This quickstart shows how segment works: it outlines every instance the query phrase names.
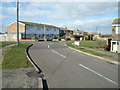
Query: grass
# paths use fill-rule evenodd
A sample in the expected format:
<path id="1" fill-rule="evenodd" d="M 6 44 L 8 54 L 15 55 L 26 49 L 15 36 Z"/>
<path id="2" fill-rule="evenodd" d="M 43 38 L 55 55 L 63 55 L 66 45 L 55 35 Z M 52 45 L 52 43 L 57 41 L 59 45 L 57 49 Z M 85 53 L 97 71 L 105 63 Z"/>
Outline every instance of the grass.
<path id="1" fill-rule="evenodd" d="M 91 48 L 95 48 L 95 41 L 80 41 L 80 46 Z"/>
<path id="2" fill-rule="evenodd" d="M 7 46 L 8 45 L 15 44 L 17 42 L 11 42 L 7 41 L 5 42 L 1 42 L 0 44 L 0 48 L 3 47 Z"/>
<path id="3" fill-rule="evenodd" d="M 4 56 L 2 64 L 2 68 L 8 69 L 12 69 L 23 68 L 31 67 L 32 65 L 28 60 L 25 53 L 25 49 L 30 45 L 32 44 L 27 43 L 23 43 L 18 46 L 17 45 L 12 47 L 11 48 L 11 49 L 6 52 Z"/>
<path id="4" fill-rule="evenodd" d="M 105 57 L 114 57 L 112 55 L 108 55 L 96 52 L 89 50 L 77 47 L 77 46 L 72 45 L 72 42 L 68 43 L 66 43 L 66 45 L 78 50 L 88 53 L 98 56 Z"/>

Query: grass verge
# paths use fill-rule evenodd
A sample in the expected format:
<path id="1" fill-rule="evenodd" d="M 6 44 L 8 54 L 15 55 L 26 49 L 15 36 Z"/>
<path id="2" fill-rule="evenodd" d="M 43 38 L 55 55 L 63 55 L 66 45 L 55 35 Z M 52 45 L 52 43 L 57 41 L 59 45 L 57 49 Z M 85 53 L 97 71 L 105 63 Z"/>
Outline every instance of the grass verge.
<path id="1" fill-rule="evenodd" d="M 11 48 L 11 49 L 6 52 L 4 56 L 2 64 L 2 68 L 8 69 L 12 69 L 23 68 L 31 67 L 32 65 L 27 58 L 25 51 L 26 48 L 30 45 L 32 44 L 29 43 L 21 43 L 18 47 L 17 45 L 12 47 Z"/>
<path id="2" fill-rule="evenodd" d="M 80 41 L 80 45 L 84 47 L 93 48 L 95 48 L 95 41 Z"/>
<path id="3" fill-rule="evenodd" d="M 72 45 L 72 42 L 68 43 L 66 43 L 66 45 L 75 49 L 88 53 L 98 56 L 105 57 L 114 57 L 112 55 L 108 55 L 96 52 L 82 48 L 80 48 L 76 46 Z"/>
<path id="4" fill-rule="evenodd" d="M 17 42 L 1 42 L 0 47 L 0 48 L 3 47 L 7 46 L 8 45 L 15 44 Z"/>

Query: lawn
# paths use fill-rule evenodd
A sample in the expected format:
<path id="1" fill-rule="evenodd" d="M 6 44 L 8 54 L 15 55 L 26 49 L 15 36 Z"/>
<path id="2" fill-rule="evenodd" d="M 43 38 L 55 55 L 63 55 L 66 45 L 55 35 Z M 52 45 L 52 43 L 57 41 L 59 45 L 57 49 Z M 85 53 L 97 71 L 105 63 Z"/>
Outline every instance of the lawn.
<path id="1" fill-rule="evenodd" d="M 68 43 L 66 43 L 66 45 L 78 50 L 88 53 L 98 56 L 105 57 L 113 57 L 113 56 L 100 53 L 89 50 L 88 50 L 81 48 L 80 48 L 76 46 L 72 45 L 72 42 Z"/>
<path id="2" fill-rule="evenodd" d="M 17 45 L 12 47 L 11 48 L 11 49 L 6 52 L 4 56 L 2 64 L 2 68 L 10 69 L 25 68 L 33 66 L 32 65 L 27 58 L 25 53 L 25 49 L 30 45 L 32 44 L 28 43 L 21 43 L 18 47 Z"/>
<path id="3" fill-rule="evenodd" d="M 5 42 L 0 42 L 0 48 L 3 47 L 4 47 L 11 44 L 15 44 L 17 42 L 11 42 L 7 41 Z"/>
<path id="4" fill-rule="evenodd" d="M 80 46 L 91 48 L 96 48 L 95 45 L 95 41 L 80 41 Z"/>

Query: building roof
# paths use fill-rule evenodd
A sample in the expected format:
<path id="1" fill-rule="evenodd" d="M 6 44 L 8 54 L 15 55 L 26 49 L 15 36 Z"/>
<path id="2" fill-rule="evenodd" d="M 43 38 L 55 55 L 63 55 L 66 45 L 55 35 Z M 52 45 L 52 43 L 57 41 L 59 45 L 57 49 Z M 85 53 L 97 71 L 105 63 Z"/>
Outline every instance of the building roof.
<path id="1" fill-rule="evenodd" d="M 114 24 L 120 24 L 120 18 L 115 18 L 113 22 L 111 23 Z"/>
<path id="2" fill-rule="evenodd" d="M 84 32 L 86 31 L 80 30 L 74 30 L 74 32 Z"/>
<path id="3" fill-rule="evenodd" d="M 29 22 L 23 21 L 19 21 L 20 23 L 29 24 L 41 26 L 44 25 L 49 27 L 53 27 L 60 28 L 52 25 L 51 25 L 39 23 Z"/>
<path id="4" fill-rule="evenodd" d="M 90 35 L 98 35 L 102 33 L 97 32 L 99 33 L 95 32 L 87 33 Z"/>
<path id="5" fill-rule="evenodd" d="M 73 30 L 65 28 L 60 28 L 60 30 L 62 30 L 73 31 Z"/>

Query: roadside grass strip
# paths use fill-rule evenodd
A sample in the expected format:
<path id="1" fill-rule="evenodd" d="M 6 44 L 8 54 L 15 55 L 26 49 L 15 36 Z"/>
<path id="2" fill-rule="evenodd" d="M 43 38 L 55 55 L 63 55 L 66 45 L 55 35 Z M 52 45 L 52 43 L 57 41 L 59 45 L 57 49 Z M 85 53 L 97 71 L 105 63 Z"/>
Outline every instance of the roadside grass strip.
<path id="1" fill-rule="evenodd" d="M 80 45 L 84 47 L 93 48 L 95 48 L 95 41 L 80 41 Z"/>
<path id="2" fill-rule="evenodd" d="M 82 48 L 80 48 L 76 46 L 72 45 L 72 42 L 68 43 L 66 43 L 66 45 L 78 50 L 88 53 L 98 56 L 105 57 L 114 57 L 112 55 L 108 55 L 101 53 L 96 52 Z"/>
<path id="3" fill-rule="evenodd" d="M 12 48 L 8 50 L 5 54 L 3 58 L 2 64 L 2 68 L 8 69 L 12 69 L 23 68 L 32 67 L 33 66 L 29 61 L 27 58 L 25 51 L 26 48 L 30 45 L 32 44 L 29 43 L 21 43 L 18 47 L 17 45 L 12 47 L 10 47 Z"/>
<path id="4" fill-rule="evenodd" d="M 0 48 L 3 47 L 7 46 L 8 45 L 15 44 L 17 42 L 11 42 L 7 41 L 5 42 L 0 42 Z"/>

